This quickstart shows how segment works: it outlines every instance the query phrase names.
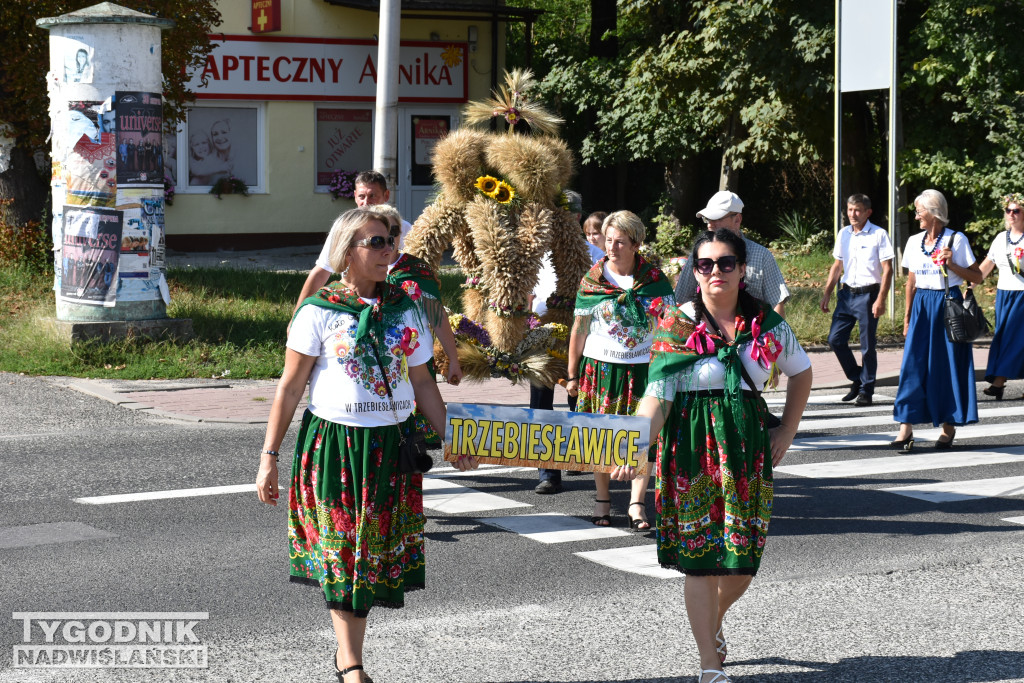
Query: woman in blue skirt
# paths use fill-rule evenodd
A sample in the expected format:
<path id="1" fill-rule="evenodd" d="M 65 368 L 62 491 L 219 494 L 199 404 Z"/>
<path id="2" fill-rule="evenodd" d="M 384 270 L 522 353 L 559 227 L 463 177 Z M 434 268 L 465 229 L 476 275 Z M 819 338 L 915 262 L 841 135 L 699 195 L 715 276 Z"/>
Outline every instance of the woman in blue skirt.
<path id="1" fill-rule="evenodd" d="M 984 390 L 985 394 L 994 397 L 997 401 L 1002 400 L 1006 380 L 1024 378 L 1024 343 L 1016 332 L 1024 318 L 1024 228 L 1024 193 L 1013 193 L 1003 197 L 1006 231 L 996 235 L 986 257 L 980 264 L 980 271 L 983 277 L 988 277 L 997 265 L 999 272 L 997 284 L 995 333 L 990 347 L 985 379 L 992 384 Z"/>
<path id="2" fill-rule="evenodd" d="M 952 343 L 947 339 L 944 324 L 944 301 L 947 276 L 951 297 L 963 299 L 958 285 L 964 282 L 980 283 L 982 278 L 966 235 L 946 227 L 949 222 L 947 203 L 940 191 L 928 189 L 915 199 L 915 215 L 923 232 L 908 238 L 901 265 L 908 270 L 904 332 L 906 339 L 893 417 L 900 425 L 898 436 L 890 445 L 901 453 L 909 453 L 914 445 L 912 424 L 931 422 L 935 426 L 942 425 L 942 434 L 934 445 L 938 449 L 951 449 L 957 426 L 977 422 L 977 400 L 975 392 L 972 343 Z"/>

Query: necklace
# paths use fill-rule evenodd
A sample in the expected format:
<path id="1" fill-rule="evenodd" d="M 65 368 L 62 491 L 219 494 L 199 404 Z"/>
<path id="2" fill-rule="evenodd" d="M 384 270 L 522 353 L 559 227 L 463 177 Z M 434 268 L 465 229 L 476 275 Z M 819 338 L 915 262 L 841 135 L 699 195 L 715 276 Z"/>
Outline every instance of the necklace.
<path id="1" fill-rule="evenodd" d="M 931 250 L 926 250 L 924 245 L 927 235 L 922 239 L 921 248 L 922 252 L 925 256 L 930 257 L 934 254 L 938 247 L 944 235 L 944 230 L 943 233 L 936 237 Z"/>
<path id="2" fill-rule="evenodd" d="M 1024 233 L 1022 233 L 1020 237 L 1018 237 L 1016 241 L 1011 240 L 1010 236 L 1011 232 L 1010 230 L 1006 230 L 1006 236 L 1007 244 L 1014 246 L 1018 245 L 1024 238 Z"/>

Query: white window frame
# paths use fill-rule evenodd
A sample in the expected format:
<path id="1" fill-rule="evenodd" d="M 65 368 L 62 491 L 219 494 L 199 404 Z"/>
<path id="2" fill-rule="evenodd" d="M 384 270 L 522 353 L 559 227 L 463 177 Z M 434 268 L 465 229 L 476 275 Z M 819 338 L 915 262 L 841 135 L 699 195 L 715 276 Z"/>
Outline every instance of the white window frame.
<path id="1" fill-rule="evenodd" d="M 268 146 L 268 134 L 266 120 L 266 101 L 214 100 L 201 100 L 190 105 L 188 109 L 215 108 L 253 109 L 256 113 L 257 174 L 258 180 L 257 184 L 248 186 L 249 194 L 266 194 L 268 191 L 266 186 Z M 188 182 L 189 136 L 187 119 L 177 131 L 177 166 L 178 184 L 175 191 L 182 194 L 200 194 L 209 193 L 213 185 L 193 185 Z"/>
<path id="2" fill-rule="evenodd" d="M 313 113 L 314 143 L 313 148 L 314 156 L 313 179 L 315 193 L 329 193 L 329 185 L 317 184 L 318 162 L 316 156 L 319 145 L 317 119 L 317 112 L 321 109 L 343 109 L 362 110 L 369 109 L 371 113 L 371 158 L 367 162 L 364 168 L 350 169 L 358 172 L 371 169 L 373 164 L 372 153 L 372 142 L 376 129 L 376 109 L 373 102 L 321 102 L 315 104 Z"/>

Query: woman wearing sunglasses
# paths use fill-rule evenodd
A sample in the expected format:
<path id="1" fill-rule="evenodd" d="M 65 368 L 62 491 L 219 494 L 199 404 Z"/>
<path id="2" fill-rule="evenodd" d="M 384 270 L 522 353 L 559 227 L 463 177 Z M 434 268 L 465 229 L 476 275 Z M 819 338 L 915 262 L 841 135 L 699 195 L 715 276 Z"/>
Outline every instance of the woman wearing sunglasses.
<path id="1" fill-rule="evenodd" d="M 999 269 L 996 300 L 996 321 L 994 335 L 990 346 L 985 379 L 992 384 L 982 392 L 998 401 L 1003 399 L 1006 380 L 1024 378 L 1024 345 L 1019 334 L 1020 321 L 1024 318 L 1024 216 L 1024 193 L 1013 193 L 1003 197 L 1004 215 L 1006 230 L 996 235 L 986 257 L 982 261 L 979 267 L 983 278 L 987 278 L 995 267 Z"/>
<path id="2" fill-rule="evenodd" d="M 657 463 L 656 508 L 658 555 L 661 565 L 685 573 L 684 596 L 687 614 L 700 656 L 700 683 L 724 683 L 731 680 L 723 669 L 727 648 L 723 625 L 724 615 L 749 586 L 760 565 L 773 507 L 773 465 L 779 464 L 792 442 L 811 388 L 812 374 L 809 360 L 788 324 L 768 305 L 745 292 L 746 243 L 727 227 L 699 234 L 689 259 L 698 287 L 693 300 L 665 309 L 655 333 L 648 386 L 637 415 L 651 418 L 651 438 Z M 779 428 L 767 430 L 768 409 L 760 393 L 776 367 L 788 376 L 785 407 Z M 636 473 L 630 468 L 619 468 L 611 474 L 616 479 L 630 478 Z"/>
<path id="3" fill-rule="evenodd" d="M 284 367 L 269 418 L 256 485 L 259 501 L 276 506 L 278 497 L 278 451 L 308 380 L 309 406 L 303 417 L 291 466 L 288 513 L 290 580 L 319 586 L 330 613 L 339 648 L 330 657 L 341 683 L 366 683 L 372 680 L 363 673 L 362 654 L 367 614 L 374 605 L 402 607 L 405 591 L 424 587 L 422 475 L 398 472 L 399 436 L 415 429 L 410 417 L 414 399 L 437 432 L 444 429 L 445 407 L 425 363 L 432 353 L 414 304 L 401 287 L 385 282 L 394 257 L 396 237 L 390 235 L 387 218 L 368 209 L 354 209 L 339 216 L 331 231 L 330 265 L 343 276 L 303 302 L 294 318 L 288 338 Z M 476 467 L 474 458 L 460 458 L 458 469 Z"/>
<path id="4" fill-rule="evenodd" d="M 977 422 L 977 402 L 972 344 L 949 342 L 945 331 L 944 312 L 947 280 L 950 294 L 955 299 L 962 298 L 959 285 L 965 282 L 981 283 L 982 277 L 966 235 L 948 228 L 948 205 L 943 195 L 935 189 L 927 189 L 914 200 L 915 214 L 922 232 L 909 238 L 904 249 L 901 266 L 908 270 L 903 334 L 906 338 L 894 408 L 894 418 L 900 425 L 898 435 L 889 445 L 902 454 L 910 453 L 914 445 L 913 424 L 928 423 L 942 427 L 942 433 L 933 446 L 938 449 L 951 449 L 957 426 Z"/>
<path id="5" fill-rule="evenodd" d="M 618 211 L 607 216 L 602 225 L 606 255 L 593 266 L 583 279 L 576 298 L 574 322 L 569 341 L 567 391 L 570 396 L 578 396 L 575 411 L 580 412 L 625 415 L 633 415 L 646 387 L 653 327 L 662 308 L 674 301 L 671 284 L 663 273 L 638 254 L 646 234 L 645 227 L 639 217 L 628 211 Z M 633 481 L 627 516 L 634 531 L 646 531 L 651 528 L 644 508 L 649 474 Z M 611 522 L 610 476 L 606 473 L 595 473 L 596 508 L 591 522 L 599 526 L 609 526 Z"/>

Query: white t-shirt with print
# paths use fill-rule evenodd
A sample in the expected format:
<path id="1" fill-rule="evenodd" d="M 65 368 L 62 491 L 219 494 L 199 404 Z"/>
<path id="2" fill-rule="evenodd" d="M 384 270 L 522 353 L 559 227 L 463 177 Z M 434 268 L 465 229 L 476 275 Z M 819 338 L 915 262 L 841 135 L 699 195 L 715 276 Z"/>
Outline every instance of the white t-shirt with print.
<path id="1" fill-rule="evenodd" d="M 945 286 L 939 266 L 932 262 L 932 257 L 924 253 L 922 247 L 927 231 L 923 231 L 908 238 L 903 255 L 901 266 L 914 273 L 917 288 L 928 290 L 944 290 Z M 952 247 L 952 262 L 961 267 L 967 268 L 974 264 L 976 259 L 965 235 L 956 231 Z M 953 230 L 946 228 L 934 247 L 936 252 L 947 245 L 950 236 L 954 234 Z M 947 268 L 949 286 L 953 287 L 964 283 L 963 279 Z"/>
<path id="2" fill-rule="evenodd" d="M 1024 239 L 1020 240 L 1017 245 L 1007 244 L 1007 230 L 997 234 L 993 241 L 986 257 L 998 267 L 997 290 L 1019 291 L 1024 290 L 1024 276 L 1017 273 L 1011 268 L 1008 255 L 1012 256 L 1013 252 L 1019 247 L 1024 248 Z"/>
<path id="3" fill-rule="evenodd" d="M 354 341 L 359 319 L 350 314 L 313 305 L 305 305 L 300 309 L 291 326 L 286 347 L 299 353 L 317 358 L 310 377 L 309 410 L 322 419 L 351 426 L 376 427 L 396 424 L 396 418 L 403 422 L 411 413 L 414 406 L 414 394 L 407 368 L 425 364 L 432 355 L 432 345 L 421 343 L 420 328 L 419 315 L 412 309 L 405 312 L 399 323 L 385 331 L 386 349 L 380 359 L 386 369 L 394 400 L 394 412 L 378 367 L 369 348 L 357 347 Z"/>
<path id="4" fill-rule="evenodd" d="M 623 324 L 624 307 L 614 299 L 610 298 L 595 306 L 590 316 L 590 327 L 583 351 L 585 357 L 600 361 L 624 364 L 641 364 L 649 362 L 653 338 L 652 327 L 654 319 L 649 312 L 647 316 L 648 324 L 637 327 L 628 327 Z M 634 278 L 630 276 L 621 276 L 610 272 L 606 263 L 604 267 L 604 277 L 617 286 L 627 290 L 633 286 Z M 640 306 L 646 310 L 650 305 L 653 297 L 640 297 Z M 665 306 L 674 304 L 674 297 L 670 294 L 661 297 Z"/>
<path id="5" fill-rule="evenodd" d="M 645 395 L 658 397 L 667 400 L 673 400 L 677 392 L 686 391 L 718 390 L 724 388 L 726 376 L 724 364 L 715 356 L 707 356 L 697 361 L 684 371 L 648 385 Z M 776 361 L 779 370 L 789 377 L 804 371 L 811 366 L 809 357 L 799 344 L 790 326 L 784 321 L 770 331 L 780 343 L 782 350 Z M 762 391 L 770 376 L 770 370 L 750 356 L 752 340 L 736 349 L 740 360 L 750 378 L 758 385 L 757 390 Z M 696 317 L 693 302 L 687 302 L 679 309 L 692 319 Z M 741 379 L 741 388 L 747 390 L 751 389 L 745 379 Z M 762 344 L 767 333 L 763 333 L 758 340 Z"/>

